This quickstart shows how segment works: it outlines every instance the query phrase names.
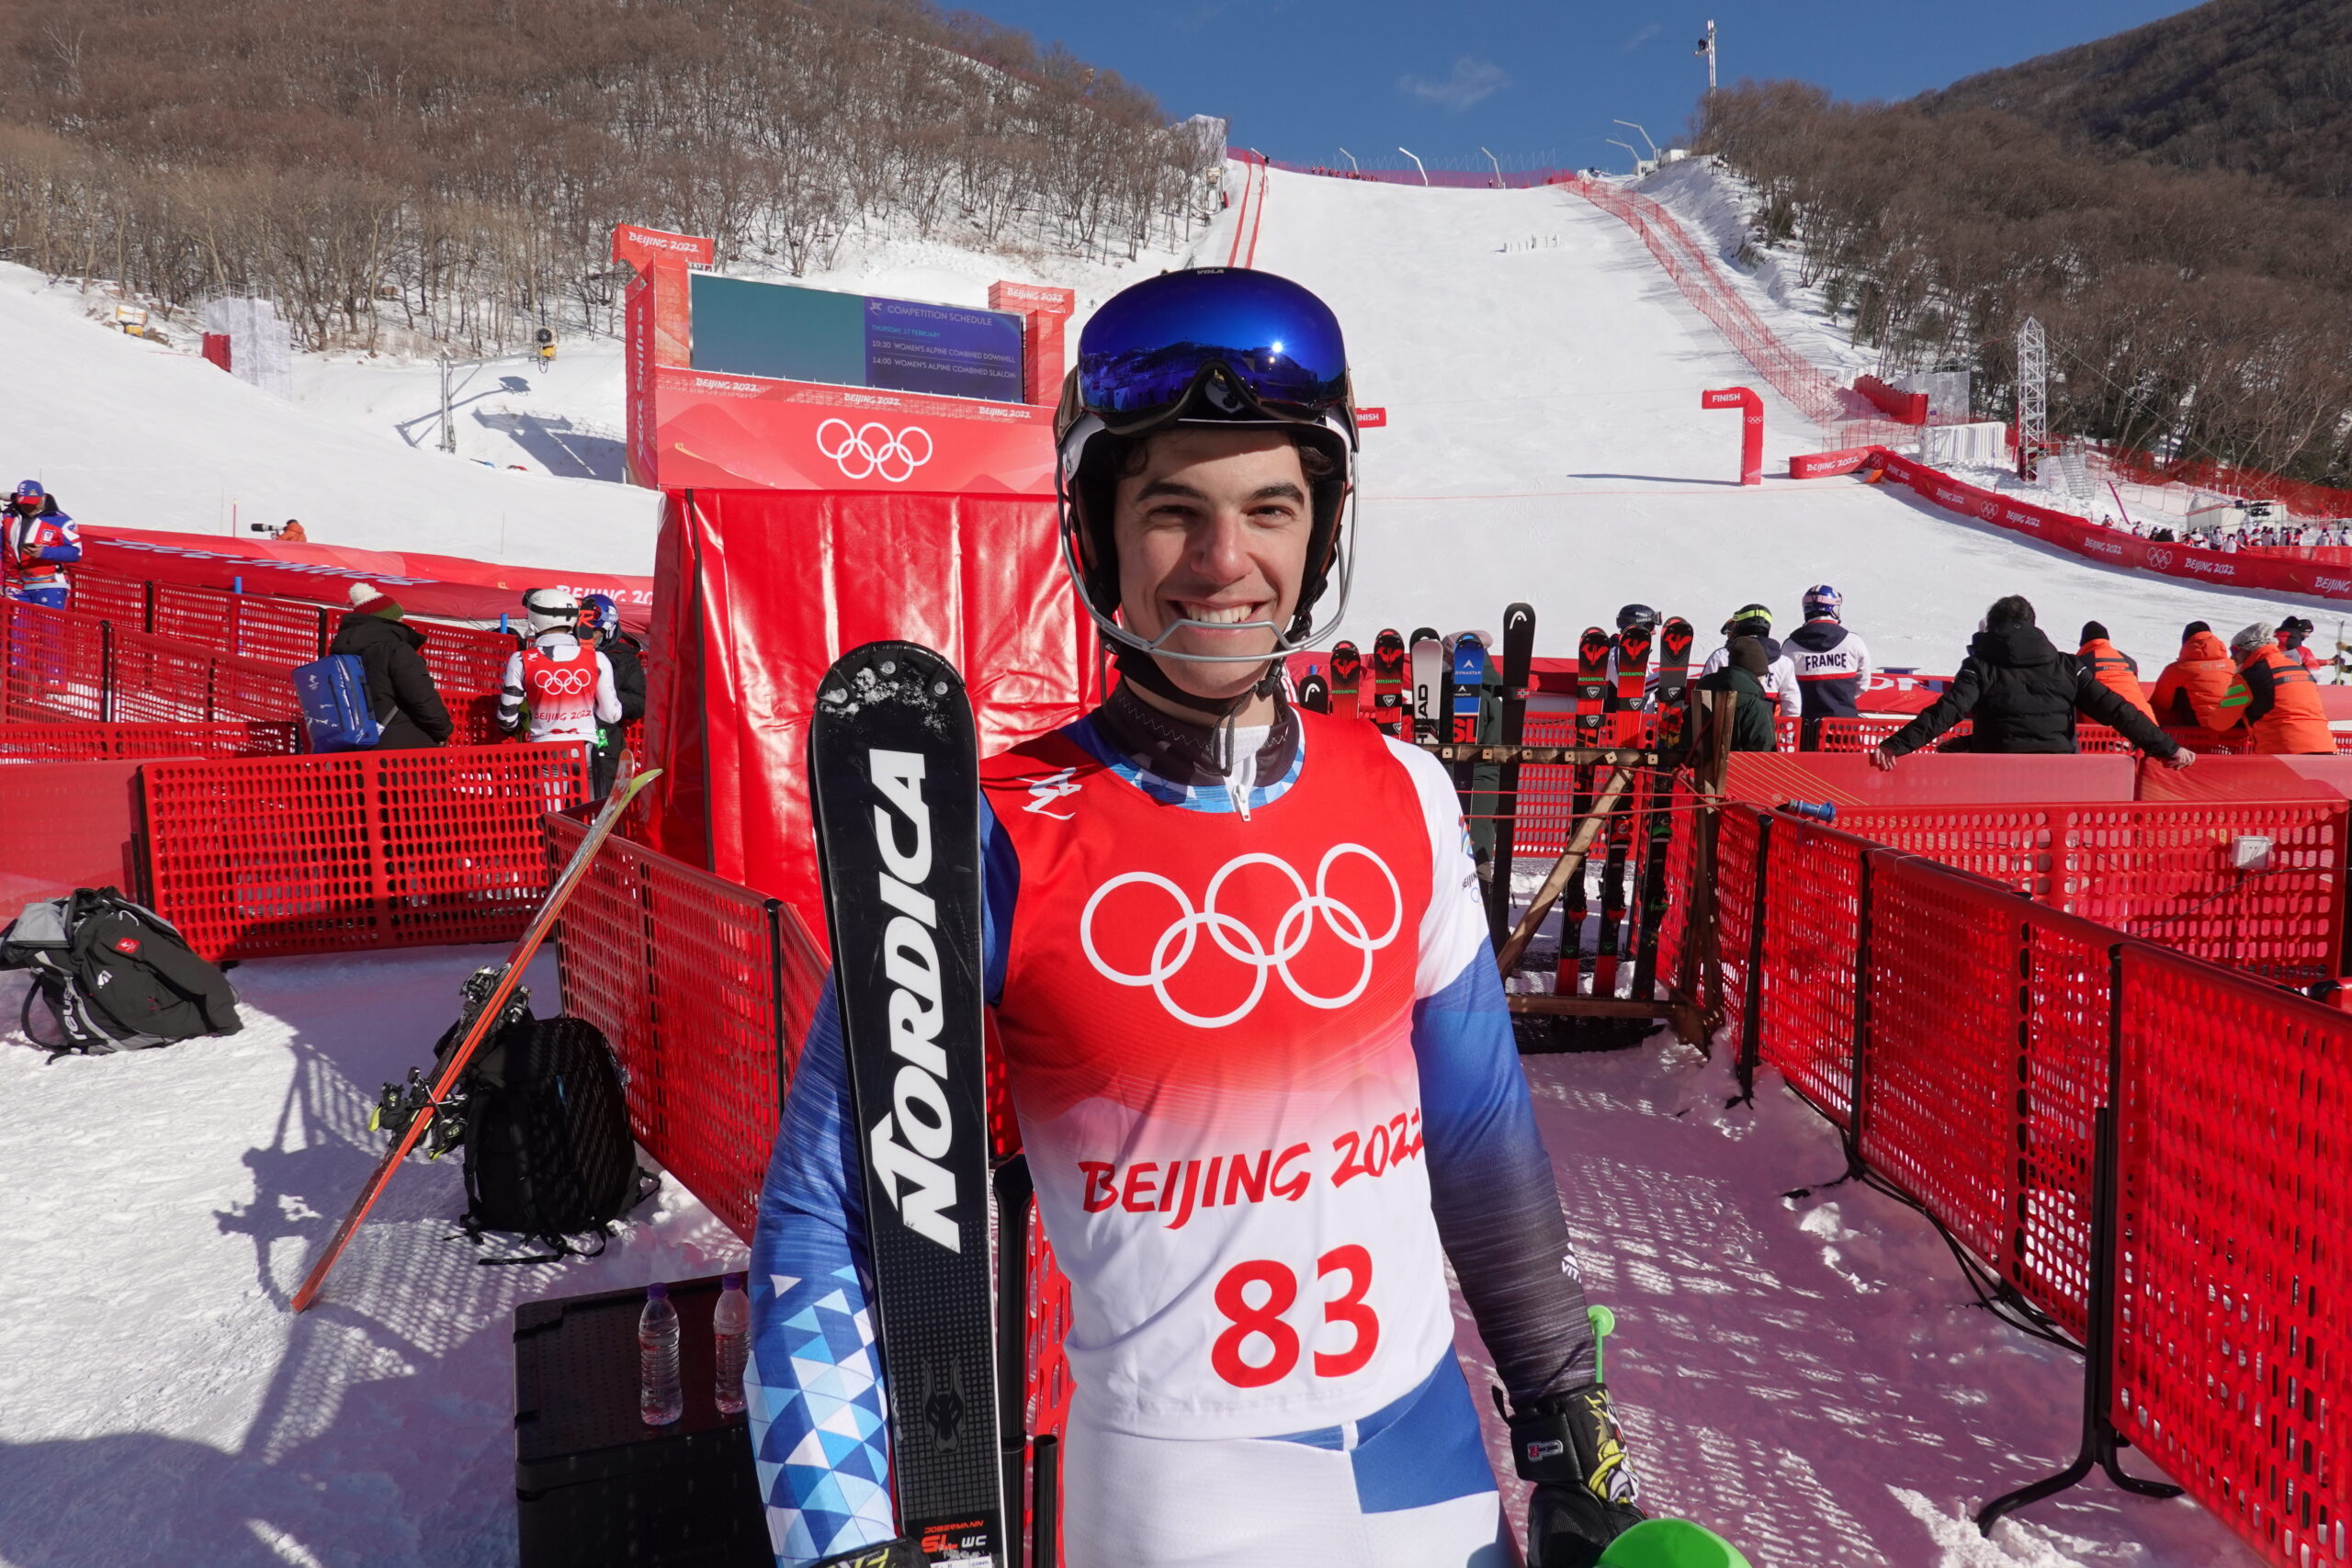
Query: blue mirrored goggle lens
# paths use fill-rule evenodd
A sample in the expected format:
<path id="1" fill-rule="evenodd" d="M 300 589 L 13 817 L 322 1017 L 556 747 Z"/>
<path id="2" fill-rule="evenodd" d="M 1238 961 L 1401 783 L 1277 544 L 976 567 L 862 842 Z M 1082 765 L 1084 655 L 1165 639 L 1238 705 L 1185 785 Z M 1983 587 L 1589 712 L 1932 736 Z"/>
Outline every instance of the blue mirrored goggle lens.
<path id="1" fill-rule="evenodd" d="M 1080 398 L 1096 414 L 1132 414 L 1171 406 L 1186 394 L 1205 365 L 1222 362 L 1262 401 L 1320 411 L 1339 404 L 1346 394 L 1346 356 L 1339 324 L 1327 307 L 1306 289 L 1273 275 L 1238 269 L 1203 269 L 1166 275 L 1114 298 L 1090 321 L 1081 336 L 1078 362 Z"/>

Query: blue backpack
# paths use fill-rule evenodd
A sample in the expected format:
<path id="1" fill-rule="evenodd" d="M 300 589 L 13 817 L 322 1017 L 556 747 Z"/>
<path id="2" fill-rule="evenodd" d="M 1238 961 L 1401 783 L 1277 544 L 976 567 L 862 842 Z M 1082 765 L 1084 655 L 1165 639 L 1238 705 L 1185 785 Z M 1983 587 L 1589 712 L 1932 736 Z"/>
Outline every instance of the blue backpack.
<path id="1" fill-rule="evenodd" d="M 368 701 L 364 662 L 357 655 L 341 653 L 293 668 L 292 675 L 312 752 L 334 752 L 373 749 L 382 738 L 382 728 Z"/>

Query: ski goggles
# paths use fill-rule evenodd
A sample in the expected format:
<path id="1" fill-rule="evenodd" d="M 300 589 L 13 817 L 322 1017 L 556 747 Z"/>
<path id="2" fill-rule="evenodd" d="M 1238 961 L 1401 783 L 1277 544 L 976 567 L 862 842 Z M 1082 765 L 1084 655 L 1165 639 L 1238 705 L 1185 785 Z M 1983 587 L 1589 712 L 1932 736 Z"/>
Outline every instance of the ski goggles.
<path id="1" fill-rule="evenodd" d="M 1343 337 L 1332 312 L 1308 290 L 1279 276 L 1244 269 L 1207 268 L 1166 275 L 1152 287 L 1128 290 L 1110 300 L 1091 319 L 1081 335 L 1074 380 L 1077 403 L 1113 432 L 1125 433 L 1173 415 L 1204 390 L 1214 406 L 1227 403 L 1215 384 L 1221 381 L 1263 414 L 1317 423 L 1336 412 L 1353 423 Z"/>

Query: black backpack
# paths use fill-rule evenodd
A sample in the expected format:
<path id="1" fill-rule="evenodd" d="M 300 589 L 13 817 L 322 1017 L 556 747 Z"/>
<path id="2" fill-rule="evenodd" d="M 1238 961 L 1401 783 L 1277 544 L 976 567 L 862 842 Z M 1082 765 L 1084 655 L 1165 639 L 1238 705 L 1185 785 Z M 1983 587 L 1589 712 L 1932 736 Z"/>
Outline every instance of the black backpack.
<path id="1" fill-rule="evenodd" d="M 28 904 L 0 936 L 0 969 L 28 969 L 33 977 L 19 1019 L 26 1036 L 56 1055 L 103 1054 L 160 1046 L 203 1034 L 235 1034 L 242 1027 L 234 989 L 220 970 L 194 953 L 171 923 L 107 886 Z"/>
<path id="2" fill-rule="evenodd" d="M 659 1179 L 639 1168 L 627 1113 L 622 1074 L 607 1041 L 591 1022 L 566 1015 L 539 1021 L 526 1016 L 506 1024 L 479 1054 L 465 1077 L 464 1175 L 469 1201 L 463 1229 L 479 1243 L 485 1232 L 514 1232 L 551 1250 L 527 1258 L 481 1259 L 485 1263 L 524 1263 L 599 1255 L 616 1222 L 657 1190 Z M 593 1248 L 575 1240 L 594 1233 Z"/>

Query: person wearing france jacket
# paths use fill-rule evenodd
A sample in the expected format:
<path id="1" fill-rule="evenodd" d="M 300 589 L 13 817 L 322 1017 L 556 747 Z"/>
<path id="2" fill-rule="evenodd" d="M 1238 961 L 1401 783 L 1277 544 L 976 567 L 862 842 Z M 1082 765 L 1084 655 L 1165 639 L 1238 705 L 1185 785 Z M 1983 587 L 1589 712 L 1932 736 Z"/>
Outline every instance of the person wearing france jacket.
<path id="1" fill-rule="evenodd" d="M 1344 605 L 1356 434 L 1340 324 L 1315 295 L 1269 273 L 1211 268 L 1161 275 L 1108 300 L 1086 328 L 1058 418 L 1064 552 L 1084 607 L 1116 649 L 1121 682 L 1107 701 L 1072 724 L 983 763 L 984 979 L 1046 1234 L 1072 1292 L 1061 1551 L 1067 1568 L 1291 1568 L 1302 1562 L 1495 1568 L 1515 1560 L 1469 1389 L 1453 1354 L 1448 1259 L 1505 1387 L 1537 1563 L 1586 1565 L 1640 1515 L 1633 1473 L 1597 1364 L 1585 1299 L 1510 1025 L 1455 793 L 1441 763 L 1365 724 L 1298 710 L 1283 695 L 1281 655 L 1306 643 L 1328 585 Z M 790 1086 L 752 1247 L 752 1416 L 774 1548 L 786 1568 L 892 1540 L 886 1404 L 867 1305 L 862 1168 L 830 987 Z"/>

